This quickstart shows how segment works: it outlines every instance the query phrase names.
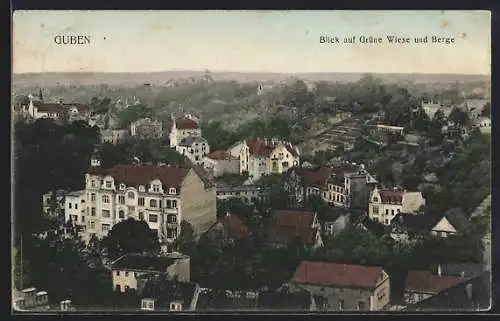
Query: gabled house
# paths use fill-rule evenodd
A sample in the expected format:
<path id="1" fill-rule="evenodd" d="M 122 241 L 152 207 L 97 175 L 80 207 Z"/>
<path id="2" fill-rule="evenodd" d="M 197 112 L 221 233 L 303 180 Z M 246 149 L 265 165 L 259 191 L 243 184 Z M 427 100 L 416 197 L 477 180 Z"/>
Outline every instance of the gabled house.
<path id="1" fill-rule="evenodd" d="M 111 268 L 113 289 L 118 292 L 126 292 L 131 290 L 135 290 L 141 292 L 143 286 L 153 275 L 162 275 L 170 279 L 175 279 L 187 282 L 190 280 L 190 257 L 179 253 L 170 253 L 166 255 L 129 254 L 121 257 L 111 263 Z"/>
<path id="2" fill-rule="evenodd" d="M 415 215 L 411 214 L 399 213 L 395 217 L 391 222 L 390 231 L 390 235 L 392 239 L 398 242 L 407 242 L 416 240 L 420 238 L 420 237 L 429 233 L 433 225 L 436 221 L 436 217 L 429 215 Z"/>
<path id="3" fill-rule="evenodd" d="M 370 197 L 369 209 L 368 214 L 370 218 L 388 226 L 397 214 L 402 213 L 415 213 L 426 203 L 421 192 L 409 192 L 395 188 L 393 189 L 383 189 L 375 188 Z"/>
<path id="4" fill-rule="evenodd" d="M 289 283 L 291 291 L 300 290 L 304 290 L 308 291 L 314 295 L 320 296 L 325 299 L 322 305 L 322 309 L 337 311 L 342 310 L 348 310 L 370 311 L 381 310 L 389 303 L 390 295 L 390 283 L 388 274 L 380 267 L 374 267 L 314 261 L 302 261 L 297 268 L 292 277 Z"/>
<path id="5" fill-rule="evenodd" d="M 237 216 L 228 212 L 224 216 L 220 217 L 217 221 L 206 233 L 210 238 L 224 241 L 225 242 L 234 242 L 235 240 L 249 237 L 251 233 L 250 232 L 246 224 Z"/>
<path id="6" fill-rule="evenodd" d="M 200 137 L 202 136 L 200 127 L 197 119 L 191 115 L 188 114 L 181 117 L 175 118 L 172 113 L 171 118 L 171 127 L 169 136 L 170 142 L 170 147 L 175 148 L 179 145 L 184 138 L 191 137 Z"/>
<path id="7" fill-rule="evenodd" d="M 276 246 L 286 246 L 295 239 L 299 239 L 304 246 L 313 247 L 318 247 L 324 245 L 321 236 L 321 226 L 318 220 L 316 213 L 304 210 L 276 210 L 271 213 L 271 218 L 266 229 L 266 233 L 269 244 Z"/>
<path id="8" fill-rule="evenodd" d="M 432 225 L 431 230 L 432 235 L 443 237 L 454 235 L 465 232 L 470 228 L 470 223 L 465 216 L 462 210 L 458 208 L 454 208 L 446 211 L 444 215 Z"/>
<path id="9" fill-rule="evenodd" d="M 203 160 L 204 168 L 214 177 L 220 176 L 224 174 L 236 174 L 240 173 L 239 168 L 240 160 L 232 155 L 226 151 L 222 150 L 219 150 L 208 153 Z"/>
<path id="10" fill-rule="evenodd" d="M 181 282 L 168 279 L 164 277 L 156 277 L 147 281 L 141 293 L 141 311 L 152 311 L 173 312 L 192 311 L 196 310 L 200 289 L 198 284 L 190 282 Z"/>
<path id="11" fill-rule="evenodd" d="M 457 276 L 443 276 L 439 270 L 437 274 L 434 274 L 430 271 L 410 270 L 407 276 L 405 285 L 404 298 L 406 304 L 414 304 L 436 295 L 445 290 L 468 280 L 468 278 Z"/>

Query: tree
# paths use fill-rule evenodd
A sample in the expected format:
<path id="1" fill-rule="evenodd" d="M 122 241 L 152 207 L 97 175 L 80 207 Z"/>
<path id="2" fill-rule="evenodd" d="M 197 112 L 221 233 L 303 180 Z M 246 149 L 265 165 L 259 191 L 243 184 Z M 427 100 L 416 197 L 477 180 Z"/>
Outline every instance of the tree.
<path id="1" fill-rule="evenodd" d="M 462 127 L 467 125 L 470 121 L 470 119 L 467 113 L 467 112 L 455 107 L 451 112 L 449 116 L 449 119 L 456 125 L 454 126 L 458 126 Z"/>
<path id="2" fill-rule="evenodd" d="M 185 254 L 192 256 L 195 250 L 196 250 L 197 238 L 196 234 L 192 227 L 190 223 L 184 220 L 181 223 L 181 229 L 179 234 L 177 238 L 174 243 L 174 247 L 178 251 Z"/>
<path id="3" fill-rule="evenodd" d="M 150 229 L 147 223 L 143 221 L 134 220 L 133 218 L 129 218 L 114 225 L 108 235 L 102 241 L 110 259 L 115 259 L 125 254 L 132 253 L 147 252 L 156 253 L 160 251 L 160 246 L 157 233 Z"/>

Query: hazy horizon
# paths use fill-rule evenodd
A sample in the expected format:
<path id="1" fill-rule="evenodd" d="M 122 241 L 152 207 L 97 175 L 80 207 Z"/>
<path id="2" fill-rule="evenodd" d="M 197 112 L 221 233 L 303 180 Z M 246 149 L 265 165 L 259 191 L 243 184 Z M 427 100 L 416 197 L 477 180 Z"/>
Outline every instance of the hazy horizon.
<path id="1" fill-rule="evenodd" d="M 155 72 L 207 70 L 223 72 L 294 74 L 313 73 L 355 73 L 491 75 L 491 12 L 484 11 L 133 11 L 15 11 L 13 18 L 13 72 L 17 74 L 50 72 L 149 73 Z M 427 43 L 391 44 L 386 40 L 388 36 L 409 37 L 443 37 L 456 39 L 454 44 Z M 86 35 L 92 40 L 84 45 L 59 45 L 54 42 L 55 35 Z M 385 43 L 377 44 L 343 43 L 344 37 L 382 37 Z M 320 36 L 339 37 L 341 44 L 320 43 Z"/>

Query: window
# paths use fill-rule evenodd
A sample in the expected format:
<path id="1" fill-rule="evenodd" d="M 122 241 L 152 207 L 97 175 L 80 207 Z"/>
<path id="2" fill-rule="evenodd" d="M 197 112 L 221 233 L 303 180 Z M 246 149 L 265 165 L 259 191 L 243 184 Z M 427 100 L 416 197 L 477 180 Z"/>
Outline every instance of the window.
<path id="1" fill-rule="evenodd" d="M 127 271 L 125 271 L 125 276 L 128 277 L 129 276 L 129 272 Z"/>
<path id="2" fill-rule="evenodd" d="M 386 216 L 387 215 L 389 215 L 389 210 L 387 208 L 385 211 Z"/>
<path id="3" fill-rule="evenodd" d="M 339 310 L 344 310 L 344 300 L 340 300 L 339 303 Z"/>
<path id="4" fill-rule="evenodd" d="M 177 236 L 177 230 L 175 229 L 167 229 L 167 238 L 176 238 Z"/>
<path id="5" fill-rule="evenodd" d="M 91 193 L 91 201 L 95 201 L 96 199 L 96 194 L 95 193 Z"/>
<path id="6" fill-rule="evenodd" d="M 139 220 L 144 220 L 144 213 L 143 212 L 139 212 L 139 216 L 138 214 L 139 218 Z"/>
<path id="7" fill-rule="evenodd" d="M 96 222 L 92 221 L 90 223 L 90 228 L 93 229 L 95 228 L 95 223 Z"/>
<path id="8" fill-rule="evenodd" d="M 358 301 L 357 306 L 357 310 L 363 310 L 365 309 L 365 305 L 364 302 L 360 301 Z"/>
<path id="9" fill-rule="evenodd" d="M 91 216 L 95 216 L 96 214 L 96 209 L 97 208 L 93 207 L 91 209 Z"/>
<path id="10" fill-rule="evenodd" d="M 110 218 L 110 211 L 108 210 L 102 210 L 102 217 L 105 218 Z"/>
<path id="11" fill-rule="evenodd" d="M 394 216 L 394 209 L 391 210 L 391 215 Z"/>
<path id="12" fill-rule="evenodd" d="M 125 204 L 125 196 L 121 195 L 119 196 L 118 197 L 119 204 Z"/>
<path id="13" fill-rule="evenodd" d="M 70 203 L 68 205 L 70 210 L 71 208 L 72 210 L 72 203 Z"/>
<path id="14" fill-rule="evenodd" d="M 76 211 L 78 208 L 78 204 L 76 202 L 74 207 Z"/>
<path id="15" fill-rule="evenodd" d="M 167 216 L 167 223 L 177 223 L 177 217 L 178 216 L 174 215 L 171 214 Z"/>
<path id="16" fill-rule="evenodd" d="M 144 206 L 145 202 L 144 197 L 139 197 L 138 200 L 138 206 Z"/>
<path id="17" fill-rule="evenodd" d="M 157 192 L 156 193 L 160 191 L 160 185 L 156 184 L 154 184 L 153 187 L 153 192 Z"/>
<path id="18" fill-rule="evenodd" d="M 148 307 L 149 309 L 153 309 L 154 308 L 153 303 L 154 302 L 148 302 Z"/>
<path id="19" fill-rule="evenodd" d="M 108 224 L 102 224 L 102 232 L 108 232 L 110 229 L 110 225 Z"/>
<path id="20" fill-rule="evenodd" d="M 119 218 L 124 218 L 125 216 L 125 214 L 123 210 L 120 210 L 119 213 Z"/>
<path id="21" fill-rule="evenodd" d="M 149 204 L 151 208 L 156 208 L 157 206 L 157 200 L 153 199 L 151 199 L 150 202 L 150 204 Z"/>
<path id="22" fill-rule="evenodd" d="M 124 185 L 126 184 L 120 184 L 120 190 L 124 190 L 126 186 Z"/>
<path id="23" fill-rule="evenodd" d="M 373 202 L 379 202 L 379 201 L 378 197 L 373 197 Z"/>
<path id="24" fill-rule="evenodd" d="M 142 309 L 147 309 L 148 307 L 148 302 L 147 302 L 143 300 L 141 306 L 142 304 Z"/>
<path id="25" fill-rule="evenodd" d="M 106 204 L 109 204 L 110 202 L 110 197 L 107 195 L 103 195 L 102 198 L 102 202 Z"/>
<path id="26" fill-rule="evenodd" d="M 149 214 L 149 222 L 157 223 L 158 221 L 158 215 L 154 214 Z"/>
<path id="27" fill-rule="evenodd" d="M 398 208 L 397 211 L 397 213 L 400 213 L 401 211 L 402 210 Z"/>
<path id="28" fill-rule="evenodd" d="M 85 223 L 85 216 L 82 216 L 81 219 L 82 223 Z"/>
<path id="29" fill-rule="evenodd" d="M 96 187 L 96 181 L 95 180 L 91 180 L 91 187 Z"/>
<path id="30" fill-rule="evenodd" d="M 169 194 L 176 194 L 176 189 L 174 188 L 169 188 Z"/>
<path id="31" fill-rule="evenodd" d="M 111 188 L 112 186 L 112 185 L 111 181 L 105 181 L 105 187 L 107 188 Z"/>
<path id="32" fill-rule="evenodd" d="M 135 197 L 134 193 L 131 191 L 127 193 L 128 198 L 130 199 L 134 199 Z"/>
<path id="33" fill-rule="evenodd" d="M 172 200 L 172 208 L 177 208 L 177 200 Z"/>

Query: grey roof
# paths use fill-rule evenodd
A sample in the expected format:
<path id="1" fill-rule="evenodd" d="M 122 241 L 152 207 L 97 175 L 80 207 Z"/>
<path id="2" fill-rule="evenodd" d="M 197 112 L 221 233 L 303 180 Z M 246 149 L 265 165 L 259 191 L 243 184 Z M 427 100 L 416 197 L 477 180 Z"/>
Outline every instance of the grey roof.
<path id="1" fill-rule="evenodd" d="M 453 208 L 446 211 L 444 216 L 445 216 L 450 223 L 451 224 L 458 230 L 456 231 L 462 231 L 466 230 L 470 228 L 470 224 L 463 212 L 460 208 Z"/>
<path id="2" fill-rule="evenodd" d="M 445 264 L 441 265 L 441 273 L 444 275 L 456 276 L 460 276 L 469 277 L 476 277 L 482 274 L 485 270 L 484 264 L 474 263 L 454 263 L 452 264 Z"/>
<path id="3" fill-rule="evenodd" d="M 181 282 L 170 280 L 165 276 L 158 276 L 147 281 L 142 291 L 141 298 L 150 298 L 155 299 L 155 309 L 168 309 L 171 302 L 176 301 L 182 302 L 183 306 L 183 310 L 188 310 L 195 294 L 196 289 L 198 288 L 198 284 L 190 282 Z"/>
<path id="4" fill-rule="evenodd" d="M 326 222 L 335 222 L 339 217 L 343 215 L 346 216 L 350 215 L 349 211 L 347 209 L 336 207 L 330 207 L 325 214 L 323 218 L 323 221 Z"/>
<path id="5" fill-rule="evenodd" d="M 129 254 L 121 257 L 112 263 L 112 269 L 134 270 L 149 271 L 166 271 L 168 267 L 174 263 L 178 259 L 167 256 L 150 255 L 134 254 Z"/>
<path id="6" fill-rule="evenodd" d="M 77 197 L 81 196 L 85 194 L 85 190 L 81 190 L 77 191 L 72 191 L 66 194 L 67 198 L 68 196 L 71 197 Z"/>
<path id="7" fill-rule="evenodd" d="M 196 136 L 189 136 L 185 138 L 180 142 L 181 147 L 182 146 L 190 146 L 195 143 L 207 143 L 206 139 L 202 138 L 204 137 Z"/>
<path id="8" fill-rule="evenodd" d="M 391 227 L 400 226 L 412 231 L 426 231 L 430 230 L 433 225 L 438 221 L 436 217 L 431 215 L 412 214 L 406 213 L 398 213 L 391 222 Z"/>

